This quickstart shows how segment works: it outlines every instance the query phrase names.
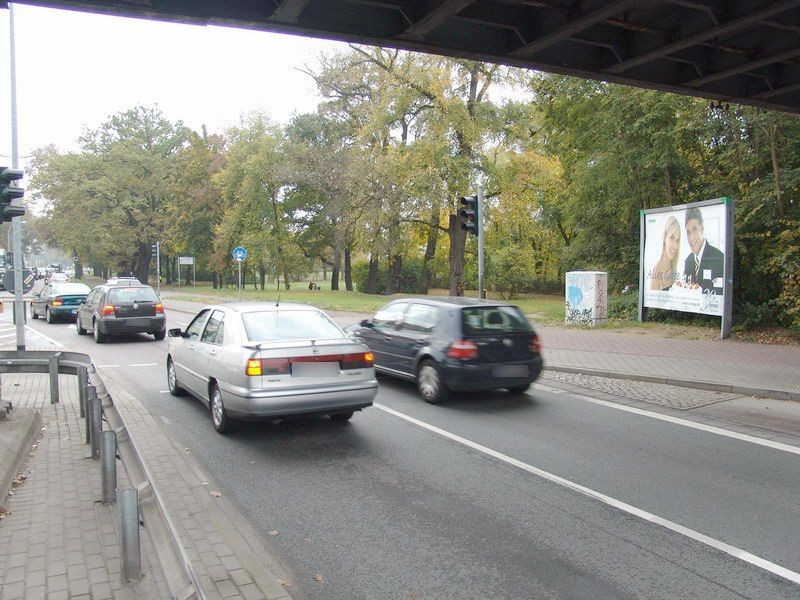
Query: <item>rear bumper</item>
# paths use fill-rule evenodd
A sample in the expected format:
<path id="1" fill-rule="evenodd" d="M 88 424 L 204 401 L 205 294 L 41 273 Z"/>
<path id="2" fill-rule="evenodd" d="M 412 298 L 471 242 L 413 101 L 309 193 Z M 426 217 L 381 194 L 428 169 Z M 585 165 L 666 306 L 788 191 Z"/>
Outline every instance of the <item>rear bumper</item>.
<path id="1" fill-rule="evenodd" d="M 165 330 L 166 320 L 164 315 L 149 317 L 136 317 L 105 319 L 98 320 L 100 332 L 107 335 L 118 335 L 128 333 L 147 333 L 154 334 Z"/>
<path id="2" fill-rule="evenodd" d="M 284 392 L 280 391 L 254 391 L 237 388 L 226 390 L 224 385 L 220 387 L 225 408 L 230 416 L 241 419 L 265 419 L 299 415 L 324 414 L 360 410 L 371 405 L 378 389 L 377 381 L 373 379 L 356 386 L 349 386 L 345 388 L 332 388 L 316 390 Z"/>
<path id="3" fill-rule="evenodd" d="M 489 364 L 479 364 L 447 363 L 440 365 L 441 375 L 448 388 L 454 391 L 487 390 L 508 387 L 515 387 L 529 384 L 538 379 L 543 367 L 543 361 L 541 356 L 527 361 L 514 363 L 516 365 L 528 365 L 528 375 L 523 377 L 495 377 L 494 369 L 499 365 Z"/>
<path id="4" fill-rule="evenodd" d="M 49 309 L 50 313 L 55 317 L 62 318 L 76 318 L 78 306 L 76 305 L 74 306 L 64 306 L 56 307 L 50 306 Z"/>

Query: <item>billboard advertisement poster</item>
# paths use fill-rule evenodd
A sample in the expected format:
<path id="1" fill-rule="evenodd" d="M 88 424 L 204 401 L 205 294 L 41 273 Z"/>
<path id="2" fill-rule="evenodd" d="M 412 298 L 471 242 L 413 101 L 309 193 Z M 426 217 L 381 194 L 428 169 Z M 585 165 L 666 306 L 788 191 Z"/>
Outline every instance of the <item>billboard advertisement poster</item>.
<path id="1" fill-rule="evenodd" d="M 676 207 L 643 211 L 642 235 L 641 294 L 643 307 L 673 310 L 717 316 L 723 316 L 726 304 L 726 294 L 732 293 L 725 281 L 731 281 L 731 274 L 726 272 L 726 254 L 731 246 L 732 240 L 728 239 L 730 213 L 727 198 L 722 198 L 715 201 L 707 201 Z"/>

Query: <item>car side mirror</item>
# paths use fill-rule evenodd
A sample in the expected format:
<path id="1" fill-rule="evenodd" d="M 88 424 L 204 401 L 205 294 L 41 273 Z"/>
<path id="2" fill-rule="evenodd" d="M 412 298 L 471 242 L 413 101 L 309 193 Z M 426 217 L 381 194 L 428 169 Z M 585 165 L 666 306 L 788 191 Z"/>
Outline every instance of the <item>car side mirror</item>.
<path id="1" fill-rule="evenodd" d="M 168 336 L 171 337 L 185 337 L 183 331 L 179 328 L 173 328 L 168 330 Z"/>
<path id="2" fill-rule="evenodd" d="M 374 325 L 370 319 L 365 319 L 360 322 L 360 326 L 368 328 L 370 328 L 374 327 Z"/>

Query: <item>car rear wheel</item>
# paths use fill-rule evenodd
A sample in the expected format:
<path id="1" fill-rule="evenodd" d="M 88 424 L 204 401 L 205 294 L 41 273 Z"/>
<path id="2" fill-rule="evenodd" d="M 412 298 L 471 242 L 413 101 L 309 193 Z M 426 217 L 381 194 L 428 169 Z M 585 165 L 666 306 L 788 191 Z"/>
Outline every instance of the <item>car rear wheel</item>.
<path id="1" fill-rule="evenodd" d="M 351 419 L 353 415 L 353 411 L 348 411 L 350 412 L 337 413 L 329 415 L 331 420 L 335 422 L 345 422 Z"/>
<path id="2" fill-rule="evenodd" d="M 417 374 L 417 388 L 420 395 L 424 401 L 432 404 L 436 404 L 446 400 L 449 394 L 444 382 L 442 381 L 438 367 L 434 361 L 425 359 L 420 365 Z"/>
<path id="3" fill-rule="evenodd" d="M 55 323 L 55 319 L 52 313 L 49 308 L 50 307 L 47 307 L 45 313 L 46 322 L 49 324 L 53 324 Z"/>
<path id="4" fill-rule="evenodd" d="M 162 330 L 153 334 L 156 341 L 160 341 L 165 339 L 166 334 L 166 330 Z"/>
<path id="5" fill-rule="evenodd" d="M 512 394 L 522 394 L 526 392 L 530 387 L 530 383 L 525 385 L 513 386 L 505 388 Z"/>
<path id="6" fill-rule="evenodd" d="M 167 365 L 167 370 L 168 386 L 170 394 L 174 396 L 182 396 L 186 393 L 184 389 L 180 387 L 177 377 L 176 370 L 172 359 L 168 356 Z"/>
<path id="7" fill-rule="evenodd" d="M 217 384 L 212 384 L 210 391 L 210 406 L 214 428 L 218 433 L 223 434 L 231 431 L 232 427 L 223 404 L 220 391 Z"/>
<path id="8" fill-rule="evenodd" d="M 39 317 L 35 310 L 34 305 L 35 304 L 31 303 L 30 308 L 30 314 L 32 319 L 38 319 Z"/>
<path id="9" fill-rule="evenodd" d="M 96 319 L 93 322 L 93 334 L 95 342 L 99 344 L 106 342 L 106 335 L 101 332 L 99 323 Z"/>

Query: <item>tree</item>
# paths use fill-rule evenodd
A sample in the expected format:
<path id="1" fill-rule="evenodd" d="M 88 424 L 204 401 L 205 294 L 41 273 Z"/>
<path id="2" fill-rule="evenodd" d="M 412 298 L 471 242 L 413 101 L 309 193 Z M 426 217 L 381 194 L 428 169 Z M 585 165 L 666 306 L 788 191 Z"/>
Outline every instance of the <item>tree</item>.
<path id="1" fill-rule="evenodd" d="M 171 123 L 156 109 L 139 106 L 112 116 L 96 130 L 85 132 L 81 139 L 81 153 L 61 154 L 51 147 L 35 152 L 32 186 L 38 190 L 34 197 L 45 200 L 46 216 L 51 222 L 47 230 L 60 247 L 74 251 L 81 260 L 88 259 L 132 274 L 147 283 L 152 243 L 163 237 L 166 228 L 165 209 L 169 191 L 169 182 L 177 153 L 187 141 L 189 131 L 180 122 Z"/>

